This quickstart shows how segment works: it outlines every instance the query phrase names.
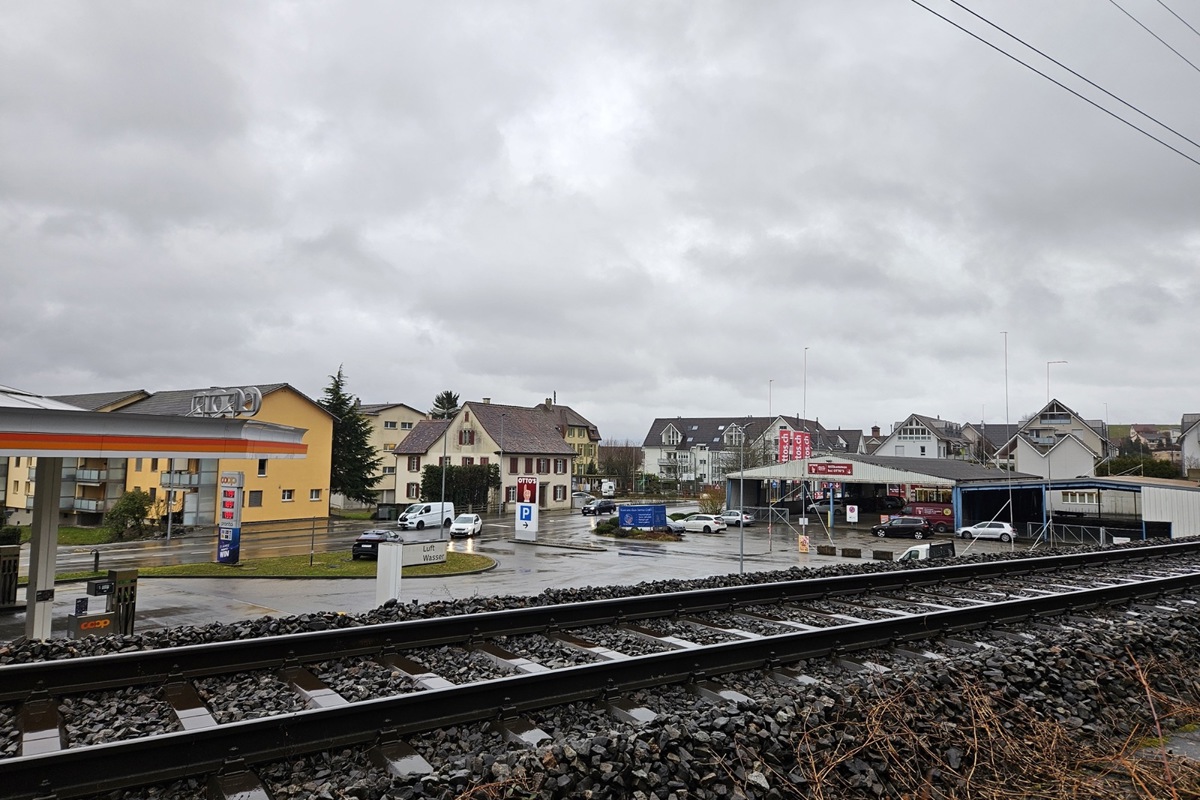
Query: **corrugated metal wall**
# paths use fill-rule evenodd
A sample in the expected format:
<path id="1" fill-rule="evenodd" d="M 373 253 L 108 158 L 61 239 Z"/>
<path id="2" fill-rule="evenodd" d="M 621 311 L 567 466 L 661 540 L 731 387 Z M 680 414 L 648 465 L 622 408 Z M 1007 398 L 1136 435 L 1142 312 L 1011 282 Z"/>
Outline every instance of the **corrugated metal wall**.
<path id="1" fill-rule="evenodd" d="M 1145 521 L 1172 522 L 1172 538 L 1200 535 L 1200 491 L 1187 491 L 1178 489 L 1145 486 L 1142 490 L 1142 516 Z"/>

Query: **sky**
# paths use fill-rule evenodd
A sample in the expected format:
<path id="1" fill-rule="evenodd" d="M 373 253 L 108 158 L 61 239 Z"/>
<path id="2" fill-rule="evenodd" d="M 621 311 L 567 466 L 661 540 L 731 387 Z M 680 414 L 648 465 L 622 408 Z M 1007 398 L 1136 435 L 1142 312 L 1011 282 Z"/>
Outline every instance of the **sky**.
<path id="1" fill-rule="evenodd" d="M 1179 0 L 920 0 L 1172 146 L 1167 147 L 906 0 L 503 2 L 14 2 L 0 4 L 0 298 L 7 322 L 0 344 L 0 383 L 41 394 L 287 383 L 316 399 L 341 367 L 348 391 L 366 403 L 401 402 L 425 411 L 444 388 L 468 399 L 529 406 L 553 397 L 592 420 L 607 441 L 642 441 L 655 417 L 802 414 L 830 428 L 889 430 L 913 412 L 963 422 L 1016 423 L 1055 397 L 1086 418 L 1164 424 L 1200 409 L 1193 347 L 1200 337 L 1200 147 L 1154 122 L 1200 142 L 1200 12 Z M 1149 120 L 988 26 L 984 17 L 1149 115 Z"/>

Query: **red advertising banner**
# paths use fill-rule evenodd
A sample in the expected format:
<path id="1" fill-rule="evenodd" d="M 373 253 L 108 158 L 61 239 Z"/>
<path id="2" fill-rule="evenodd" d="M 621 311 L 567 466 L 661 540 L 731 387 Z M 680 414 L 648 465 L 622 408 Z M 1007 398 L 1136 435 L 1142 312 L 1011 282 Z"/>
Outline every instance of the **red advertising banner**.
<path id="1" fill-rule="evenodd" d="M 801 431 L 792 432 L 792 437 L 793 459 L 806 459 L 811 457 L 812 453 L 812 438 L 810 433 Z"/>
<path id="2" fill-rule="evenodd" d="M 853 464 L 845 463 L 843 464 L 818 462 L 820 463 L 808 463 L 808 474 L 839 475 L 853 475 Z"/>
<path id="3" fill-rule="evenodd" d="M 792 459 L 793 445 L 793 432 L 786 430 L 780 430 L 778 444 L 778 463 L 787 463 Z"/>
<path id="4" fill-rule="evenodd" d="M 520 503 L 537 503 L 538 481 L 536 477 L 528 476 L 517 477 L 517 501 Z"/>

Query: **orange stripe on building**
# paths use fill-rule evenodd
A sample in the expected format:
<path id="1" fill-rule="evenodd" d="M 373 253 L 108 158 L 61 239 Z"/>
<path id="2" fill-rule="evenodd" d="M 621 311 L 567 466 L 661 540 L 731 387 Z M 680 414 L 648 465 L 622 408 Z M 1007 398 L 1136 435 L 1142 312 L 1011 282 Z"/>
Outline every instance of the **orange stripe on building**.
<path id="1" fill-rule="evenodd" d="M 307 445 L 300 443 L 224 438 L 219 439 L 176 437 L 94 435 L 82 434 L 52 434 L 0 432 L 0 452 L 10 449 L 35 449 L 59 451 L 65 453 L 93 450 L 123 452 L 156 450 L 165 453 L 180 451 L 212 453 L 218 455 L 236 456 L 251 453 L 290 455 L 307 455 Z"/>

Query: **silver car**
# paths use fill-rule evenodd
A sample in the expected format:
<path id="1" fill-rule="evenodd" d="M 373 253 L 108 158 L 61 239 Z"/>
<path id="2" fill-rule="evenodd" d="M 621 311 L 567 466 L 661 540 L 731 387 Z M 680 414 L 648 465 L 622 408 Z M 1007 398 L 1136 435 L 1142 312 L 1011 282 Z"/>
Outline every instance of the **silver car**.
<path id="1" fill-rule="evenodd" d="M 998 539 L 1003 542 L 1009 542 L 1016 538 L 1015 530 L 1009 523 L 997 521 L 986 521 L 970 526 L 964 526 L 955 533 L 960 538 L 983 539 Z"/>
<path id="2" fill-rule="evenodd" d="M 756 517 L 752 514 L 734 509 L 723 511 L 721 517 L 729 527 L 748 526 L 754 525 L 756 521 Z"/>

